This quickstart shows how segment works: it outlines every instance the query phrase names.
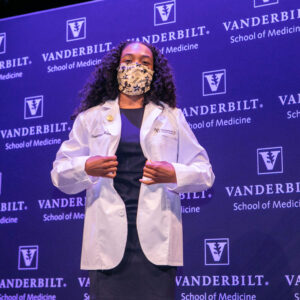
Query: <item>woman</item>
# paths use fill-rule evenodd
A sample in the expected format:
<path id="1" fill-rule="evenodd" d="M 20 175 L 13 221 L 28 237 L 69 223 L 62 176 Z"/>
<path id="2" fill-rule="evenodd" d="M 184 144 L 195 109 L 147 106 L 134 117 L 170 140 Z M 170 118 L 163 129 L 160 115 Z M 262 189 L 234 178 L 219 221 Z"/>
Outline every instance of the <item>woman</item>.
<path id="1" fill-rule="evenodd" d="M 175 89 L 172 75 L 166 59 L 157 48 L 149 44 L 138 42 L 122 42 L 105 56 L 100 65 L 96 68 L 92 82 L 87 84 L 83 92 L 83 101 L 76 114 L 76 118 L 68 140 L 62 144 L 56 156 L 51 173 L 53 184 L 65 193 L 73 194 L 86 190 L 87 195 L 81 261 L 81 269 L 90 270 L 90 299 L 141 299 L 145 300 L 166 299 L 175 299 L 175 280 L 176 266 L 183 266 L 181 208 L 179 193 L 201 191 L 212 187 L 214 175 L 205 150 L 200 146 L 188 125 L 180 109 L 176 108 Z"/>

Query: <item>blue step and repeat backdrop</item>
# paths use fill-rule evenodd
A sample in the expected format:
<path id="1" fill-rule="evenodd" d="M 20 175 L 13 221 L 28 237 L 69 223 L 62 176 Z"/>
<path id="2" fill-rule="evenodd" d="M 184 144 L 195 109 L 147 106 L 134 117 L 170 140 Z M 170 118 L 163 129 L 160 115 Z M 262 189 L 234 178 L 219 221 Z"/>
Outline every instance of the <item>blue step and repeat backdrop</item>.
<path id="1" fill-rule="evenodd" d="M 72 125 L 70 117 L 79 102 L 78 93 L 103 55 L 123 40 L 145 41 L 157 45 L 167 57 L 174 70 L 179 104 L 199 141 L 208 151 L 216 176 L 216 181 L 213 189 L 200 193 L 181 194 L 184 231 L 184 268 L 179 268 L 176 278 L 176 299 L 196 300 L 285 300 L 300 299 L 300 171 L 299 145 L 300 115 L 300 5 L 298 0 L 214 0 L 126 1 L 106 0 L 77 5 L 0 20 L 0 87 L 1 91 L 0 128 L 0 192 L 0 300 L 12 300 L 89 299 L 89 285 L 88 272 L 80 270 L 80 260 L 85 199 L 85 194 L 66 195 L 52 186 L 50 172 L 55 155 L 62 141 L 66 139 Z"/>

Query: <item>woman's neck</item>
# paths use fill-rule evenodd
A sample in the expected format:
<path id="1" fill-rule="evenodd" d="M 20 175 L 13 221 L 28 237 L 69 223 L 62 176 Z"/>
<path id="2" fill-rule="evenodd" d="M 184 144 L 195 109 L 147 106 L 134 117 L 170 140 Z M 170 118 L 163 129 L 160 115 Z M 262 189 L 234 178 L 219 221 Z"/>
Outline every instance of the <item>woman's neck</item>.
<path id="1" fill-rule="evenodd" d="M 137 95 L 133 96 L 120 93 L 119 96 L 119 104 L 120 108 L 139 108 L 143 107 L 143 103 L 144 97 L 143 95 Z"/>

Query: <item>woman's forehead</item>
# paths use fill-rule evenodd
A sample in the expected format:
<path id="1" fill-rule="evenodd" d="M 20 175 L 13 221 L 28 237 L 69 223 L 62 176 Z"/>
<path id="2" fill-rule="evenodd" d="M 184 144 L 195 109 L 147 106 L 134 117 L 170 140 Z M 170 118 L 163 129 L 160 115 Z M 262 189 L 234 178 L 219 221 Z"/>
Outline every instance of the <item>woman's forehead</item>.
<path id="1" fill-rule="evenodd" d="M 124 56 L 127 54 L 138 54 L 144 56 L 142 55 L 153 57 L 152 52 L 146 45 L 136 42 L 138 43 L 132 43 L 126 46 L 123 50 L 121 55 Z"/>

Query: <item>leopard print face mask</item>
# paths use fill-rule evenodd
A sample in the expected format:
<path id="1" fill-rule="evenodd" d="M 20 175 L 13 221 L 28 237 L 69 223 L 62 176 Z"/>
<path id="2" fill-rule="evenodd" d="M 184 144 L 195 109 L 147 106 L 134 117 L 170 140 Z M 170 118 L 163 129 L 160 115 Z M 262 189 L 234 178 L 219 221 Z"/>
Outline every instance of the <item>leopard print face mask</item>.
<path id="1" fill-rule="evenodd" d="M 145 93 L 150 90 L 150 87 L 154 72 L 154 71 L 145 66 L 138 63 L 133 63 L 127 64 L 122 62 L 119 67 L 117 76 L 119 87 L 120 92 L 129 95 L 140 95 Z"/>

